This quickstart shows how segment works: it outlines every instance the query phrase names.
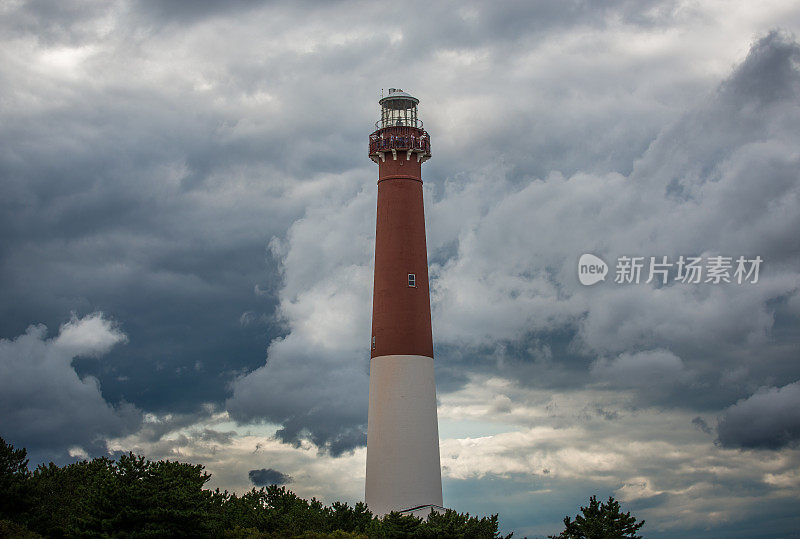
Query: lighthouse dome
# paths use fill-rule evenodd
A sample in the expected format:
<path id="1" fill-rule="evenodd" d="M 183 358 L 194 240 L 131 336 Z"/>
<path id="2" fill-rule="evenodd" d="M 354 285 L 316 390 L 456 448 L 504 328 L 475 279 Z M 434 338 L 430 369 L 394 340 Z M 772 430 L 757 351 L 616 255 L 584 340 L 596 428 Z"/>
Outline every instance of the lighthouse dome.
<path id="1" fill-rule="evenodd" d="M 391 108 L 410 108 L 419 103 L 418 99 L 405 92 L 401 89 L 394 88 L 390 88 L 388 95 L 379 100 L 379 104 Z"/>

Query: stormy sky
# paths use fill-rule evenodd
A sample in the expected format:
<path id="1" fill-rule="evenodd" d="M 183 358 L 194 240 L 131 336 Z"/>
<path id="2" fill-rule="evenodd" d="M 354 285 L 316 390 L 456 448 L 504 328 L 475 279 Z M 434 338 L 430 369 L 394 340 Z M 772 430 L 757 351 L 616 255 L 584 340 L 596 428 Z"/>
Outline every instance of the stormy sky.
<path id="1" fill-rule="evenodd" d="M 242 492 L 257 484 L 286 483 L 301 496 L 353 502 L 363 498 L 371 296 L 377 168 L 365 155 L 382 88 L 399 87 L 421 99 L 420 114 L 432 139 L 433 158 L 423 166 L 445 506 L 480 514 L 500 513 L 503 529 L 532 537 L 550 534 L 592 494 L 615 497 L 646 522 L 646 537 L 786 537 L 800 528 L 800 136 L 800 8 L 792 1 L 425 2 L 79 1 L 13 0 L 0 9 L 0 437 L 28 449 L 33 463 L 72 460 L 132 450 L 148 456 L 204 463 L 214 486 Z M 675 264 L 665 280 L 646 282 L 650 257 L 675 263 L 681 257 L 732 257 L 731 282 L 679 282 Z M 578 258 L 588 252 L 609 265 L 606 280 L 586 287 L 578 279 Z M 644 257 L 641 282 L 614 282 L 620 257 Z M 737 257 L 762 260 L 758 276 L 740 283 L 733 277 Z"/>

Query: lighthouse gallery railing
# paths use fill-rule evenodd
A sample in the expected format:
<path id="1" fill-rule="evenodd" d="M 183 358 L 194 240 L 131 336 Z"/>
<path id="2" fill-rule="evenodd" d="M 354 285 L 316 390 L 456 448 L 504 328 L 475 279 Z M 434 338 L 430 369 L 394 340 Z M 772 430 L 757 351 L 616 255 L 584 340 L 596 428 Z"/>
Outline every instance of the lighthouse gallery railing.
<path id="1" fill-rule="evenodd" d="M 426 155 L 430 155 L 430 139 L 428 134 L 424 129 L 408 126 L 392 126 L 379 129 L 372 133 L 369 140 L 369 154 L 372 155 L 379 152 L 395 150 L 403 150 L 420 151 Z"/>

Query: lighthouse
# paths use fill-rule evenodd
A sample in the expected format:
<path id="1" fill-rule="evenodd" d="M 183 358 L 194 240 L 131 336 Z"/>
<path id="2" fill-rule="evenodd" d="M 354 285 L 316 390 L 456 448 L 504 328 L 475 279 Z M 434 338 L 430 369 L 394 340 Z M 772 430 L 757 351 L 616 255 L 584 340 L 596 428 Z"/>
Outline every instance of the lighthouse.
<path id="1" fill-rule="evenodd" d="M 369 140 L 369 157 L 378 164 L 377 209 L 368 419 L 367 454 L 365 497 L 369 509 L 377 516 L 396 510 L 425 516 L 433 508 L 442 508 L 442 494 L 426 243 L 421 166 L 431 156 L 429 136 L 418 117 L 418 100 L 402 90 L 393 88 L 380 101 L 381 115 Z"/>

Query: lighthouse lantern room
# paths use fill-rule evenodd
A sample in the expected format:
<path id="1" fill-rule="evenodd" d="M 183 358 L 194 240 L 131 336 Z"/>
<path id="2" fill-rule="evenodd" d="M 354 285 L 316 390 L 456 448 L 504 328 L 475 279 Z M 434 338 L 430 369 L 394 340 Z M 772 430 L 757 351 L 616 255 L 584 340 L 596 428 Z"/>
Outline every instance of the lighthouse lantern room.
<path id="1" fill-rule="evenodd" d="M 418 162 L 423 162 L 430 158 L 430 140 L 428 134 L 423 128 L 423 122 L 419 120 L 417 107 L 419 100 L 400 89 L 390 88 L 387 96 L 380 99 L 381 111 L 381 117 L 375 124 L 376 129 L 370 136 L 369 156 L 374 162 L 385 161 L 387 151 L 392 159 L 396 160 L 398 151 L 406 152 L 406 158 L 410 159 L 413 155 Z"/>

